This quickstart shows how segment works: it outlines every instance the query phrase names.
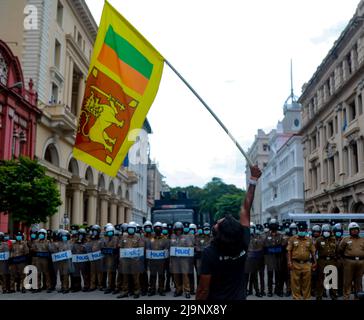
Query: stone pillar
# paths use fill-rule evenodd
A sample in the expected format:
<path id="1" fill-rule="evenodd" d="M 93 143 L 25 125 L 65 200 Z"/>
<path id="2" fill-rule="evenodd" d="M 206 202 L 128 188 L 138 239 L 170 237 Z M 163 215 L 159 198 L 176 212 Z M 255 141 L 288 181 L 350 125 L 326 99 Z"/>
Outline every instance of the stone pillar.
<path id="1" fill-rule="evenodd" d="M 112 199 L 110 205 L 111 205 L 110 212 L 110 219 L 109 223 L 110 222 L 115 225 L 116 223 L 117 225 L 117 203 L 116 199 Z"/>
<path id="2" fill-rule="evenodd" d="M 69 107 L 71 111 L 72 108 L 72 96 L 73 78 L 73 68 L 74 63 L 71 57 L 70 58 L 69 65 L 68 82 L 68 86 L 67 91 L 68 94 L 66 103 Z"/>
<path id="3" fill-rule="evenodd" d="M 66 184 L 68 183 L 66 179 L 60 178 L 59 177 L 58 183 L 58 187 L 60 194 L 60 198 L 62 202 L 58 209 L 58 212 L 53 215 L 50 220 L 50 228 L 54 230 L 55 229 L 59 229 L 59 224 L 60 226 L 61 219 L 63 219 L 66 209 L 65 211 L 66 203 Z"/>
<path id="4" fill-rule="evenodd" d="M 109 198 L 107 194 L 103 193 L 105 194 L 100 194 L 101 203 L 100 218 L 101 227 L 102 227 L 108 223 L 108 202 Z"/>
<path id="5" fill-rule="evenodd" d="M 125 209 L 121 203 L 119 203 L 118 206 L 118 216 L 117 223 L 120 224 L 124 223 L 126 222 L 125 217 Z"/>
<path id="6" fill-rule="evenodd" d="M 339 180 L 339 156 L 338 152 L 336 153 L 335 154 L 333 159 L 334 163 L 334 179 L 337 184 Z"/>
<path id="7" fill-rule="evenodd" d="M 363 138 L 359 138 L 357 141 L 358 157 L 358 169 L 360 174 L 363 174 L 364 172 L 364 140 Z"/>
<path id="8" fill-rule="evenodd" d="M 85 190 L 83 186 L 79 184 L 76 184 L 72 186 L 73 191 L 72 204 L 72 209 L 71 224 L 82 224 L 83 222 L 83 196 L 84 190 Z"/>
<path id="9" fill-rule="evenodd" d="M 87 219 L 88 225 L 93 225 L 97 223 L 96 220 L 97 195 L 97 191 L 94 189 L 89 189 L 87 190 L 88 198 L 88 206 Z"/>

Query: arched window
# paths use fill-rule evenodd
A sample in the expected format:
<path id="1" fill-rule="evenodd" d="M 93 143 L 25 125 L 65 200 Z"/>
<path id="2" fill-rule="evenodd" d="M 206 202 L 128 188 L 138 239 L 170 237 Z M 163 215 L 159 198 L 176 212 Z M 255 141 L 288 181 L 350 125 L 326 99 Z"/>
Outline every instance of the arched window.
<path id="1" fill-rule="evenodd" d="M 69 163 L 68 167 L 68 171 L 72 173 L 73 176 L 77 176 L 78 178 L 79 174 L 79 169 L 78 162 L 73 158 L 72 158 Z"/>
<path id="2" fill-rule="evenodd" d="M 49 144 L 47 148 L 44 155 L 44 160 L 45 160 L 54 165 L 58 167 L 59 165 L 59 157 L 58 152 L 54 144 Z"/>

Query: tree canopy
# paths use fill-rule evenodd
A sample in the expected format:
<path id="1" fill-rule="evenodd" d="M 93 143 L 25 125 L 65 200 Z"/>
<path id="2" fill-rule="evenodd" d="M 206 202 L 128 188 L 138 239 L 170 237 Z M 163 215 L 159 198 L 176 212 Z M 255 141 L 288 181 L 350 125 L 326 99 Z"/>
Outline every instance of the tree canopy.
<path id="1" fill-rule="evenodd" d="M 245 196 L 245 191 L 232 184 L 226 184 L 221 178 L 215 177 L 202 188 L 194 186 L 171 188 L 171 196 L 175 198 L 177 197 L 178 192 L 187 192 L 189 198 L 198 200 L 200 213 L 209 213 L 211 220 L 217 220 L 226 215 L 227 214 L 231 214 L 235 217 L 239 217 L 240 208 Z"/>
<path id="2" fill-rule="evenodd" d="M 60 195 L 55 180 L 45 174 L 45 168 L 36 161 L 23 157 L 18 160 L 4 160 L 0 161 L 0 211 L 12 216 L 13 221 L 22 222 L 29 226 L 41 222 L 46 222 L 48 217 L 53 215 L 57 212 L 58 208 L 62 203 L 60 199 Z"/>

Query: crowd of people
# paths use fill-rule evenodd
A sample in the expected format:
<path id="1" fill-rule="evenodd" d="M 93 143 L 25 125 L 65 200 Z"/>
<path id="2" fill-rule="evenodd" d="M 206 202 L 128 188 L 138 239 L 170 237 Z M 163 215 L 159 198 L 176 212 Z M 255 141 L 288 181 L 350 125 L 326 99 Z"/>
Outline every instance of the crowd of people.
<path id="1" fill-rule="evenodd" d="M 202 270 L 202 259 L 204 250 L 218 234 L 216 225 L 212 227 L 207 223 L 201 226 L 180 222 L 170 225 L 146 221 L 142 227 L 133 222 L 114 226 L 109 223 L 102 228 L 96 225 L 85 228 L 72 225 L 70 231 L 62 230 L 55 231 L 31 228 L 27 241 L 21 232 L 16 232 L 11 240 L 8 234 L 0 233 L 0 286 L 4 293 L 26 292 L 23 281 L 25 277 L 24 268 L 28 265 L 35 265 L 38 273 L 38 287 L 29 290 L 35 293 L 45 291 L 49 293 L 56 291 L 58 273 L 61 285 L 58 293 L 102 291 L 106 294 L 117 294 L 117 298 L 148 296 L 159 295 L 163 296 L 174 287 L 174 297 L 185 295 L 187 299 L 194 295 Z M 245 254 L 245 264 L 242 270 L 235 270 L 245 275 L 245 297 L 254 294 L 259 297 L 276 295 L 280 297 L 292 295 L 293 299 L 311 299 L 312 296 L 319 300 L 329 295 L 333 300 L 341 296 L 347 300 L 353 292 L 355 299 L 362 290 L 362 281 L 364 273 L 364 239 L 359 236 L 360 228 L 354 221 L 348 225 L 349 235 L 345 237 L 343 228 L 341 224 L 314 225 L 309 232 L 305 222 L 279 224 L 274 218 L 268 223 L 261 225 L 251 223 L 249 247 Z M 336 269 L 337 282 L 334 278 L 328 291 L 325 287 L 325 269 L 328 265 Z"/>
<path id="2" fill-rule="evenodd" d="M 280 297 L 292 295 L 293 299 L 310 299 L 314 297 L 318 300 L 329 296 L 334 300 L 342 296 L 346 300 L 350 298 L 352 291 L 356 300 L 362 289 L 362 284 L 364 273 L 364 238 L 360 238 L 360 226 L 355 222 L 349 223 L 348 228 L 349 235 L 344 237 L 344 229 L 340 223 L 332 224 L 314 225 L 309 232 L 306 222 L 293 223 L 286 223 L 279 225 L 276 219 L 272 219 L 269 223 L 262 225 L 251 224 L 251 236 L 245 268 L 247 289 L 247 294 L 252 295 L 254 290 L 257 297 L 267 296 L 271 298 L 274 294 Z M 330 276 L 332 280 L 327 282 L 331 289 L 325 290 L 325 276 Z M 265 284 L 267 278 L 267 292 Z M 265 278 L 265 269 L 268 273 Z"/>
<path id="3" fill-rule="evenodd" d="M 61 285 L 59 292 L 65 294 L 72 292 L 101 290 L 106 294 L 118 294 L 116 298 L 124 298 L 131 295 L 135 298 L 142 296 L 164 295 L 171 290 L 171 282 L 175 288 L 174 297 L 185 295 L 189 299 L 195 292 L 195 271 L 200 275 L 202 251 L 209 244 L 211 229 L 208 222 L 201 226 L 188 223 L 177 222 L 173 225 L 157 222 L 153 224 L 147 220 L 142 227 L 133 222 L 116 225 L 109 223 L 102 228 L 98 224 L 83 229 L 75 225 L 71 226 L 70 231 L 62 230 L 53 231 L 49 230 L 32 228 L 27 241 L 22 232 L 16 232 L 11 240 L 8 234 L 0 233 L 0 283 L 3 293 L 27 292 L 24 286 L 24 268 L 28 265 L 33 265 L 37 268 L 38 276 L 38 287 L 30 289 L 33 293 L 38 293 L 44 290 L 48 293 L 56 291 L 58 273 Z"/>

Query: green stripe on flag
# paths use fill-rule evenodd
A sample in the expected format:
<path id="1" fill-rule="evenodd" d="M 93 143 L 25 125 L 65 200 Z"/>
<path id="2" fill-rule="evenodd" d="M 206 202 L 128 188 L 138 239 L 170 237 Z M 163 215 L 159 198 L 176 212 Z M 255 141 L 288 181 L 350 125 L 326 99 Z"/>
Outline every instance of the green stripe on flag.
<path id="1" fill-rule="evenodd" d="M 153 69 L 153 64 L 151 64 L 147 58 L 143 55 L 133 46 L 125 39 L 118 34 L 113 30 L 112 26 L 109 26 L 104 42 L 107 45 L 116 52 L 120 60 L 124 61 L 126 63 L 139 72 L 147 78 L 150 79 Z"/>

